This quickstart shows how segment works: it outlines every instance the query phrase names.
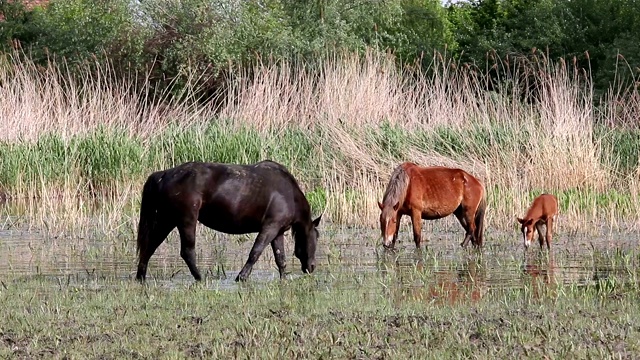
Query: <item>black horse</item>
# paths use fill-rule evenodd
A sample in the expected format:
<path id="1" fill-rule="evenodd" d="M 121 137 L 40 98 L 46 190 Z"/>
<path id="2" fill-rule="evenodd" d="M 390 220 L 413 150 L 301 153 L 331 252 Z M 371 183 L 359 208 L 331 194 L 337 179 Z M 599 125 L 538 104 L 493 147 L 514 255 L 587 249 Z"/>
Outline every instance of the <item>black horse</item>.
<path id="1" fill-rule="evenodd" d="M 229 234 L 258 233 L 246 263 L 235 280 L 244 281 L 250 275 L 252 268 L 266 246 L 270 242 L 281 279 L 285 276 L 286 262 L 284 248 L 284 233 L 291 228 L 295 243 L 295 256 L 301 261 L 302 272 L 311 273 L 315 270 L 315 257 L 320 217 L 312 221 L 309 203 L 294 178 L 283 165 L 270 161 L 263 161 L 252 165 L 242 165 L 196 162 L 189 162 L 167 170 L 151 173 L 143 187 L 137 243 L 139 260 L 136 278 L 143 282 L 145 278 L 149 259 L 172 230 L 177 227 L 181 241 L 181 254 L 195 280 L 201 280 L 201 275 L 196 266 L 195 255 L 195 234 L 198 221 L 209 228 Z"/>

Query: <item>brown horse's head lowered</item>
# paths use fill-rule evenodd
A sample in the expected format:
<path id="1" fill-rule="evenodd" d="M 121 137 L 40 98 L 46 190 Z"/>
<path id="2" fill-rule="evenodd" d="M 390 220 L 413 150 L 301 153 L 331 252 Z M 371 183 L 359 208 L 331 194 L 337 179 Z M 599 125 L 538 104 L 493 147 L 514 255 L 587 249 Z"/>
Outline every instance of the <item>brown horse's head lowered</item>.
<path id="1" fill-rule="evenodd" d="M 409 176 L 402 166 L 398 166 L 394 171 L 388 184 L 383 197 L 383 202 L 377 202 L 381 211 L 380 218 L 380 226 L 382 234 L 383 245 L 388 248 L 394 245 L 400 224 L 400 219 L 402 215 L 400 211 L 400 202 L 405 199 L 409 183 Z"/>
<path id="2" fill-rule="evenodd" d="M 467 233 L 461 245 L 465 247 L 470 240 L 475 247 L 482 247 L 484 224 L 484 217 L 486 206 L 484 187 L 480 181 L 463 170 L 443 167 L 421 167 L 413 163 L 405 162 L 397 167 L 392 174 L 383 197 L 383 201 L 378 203 L 381 210 L 380 219 L 380 224 L 384 247 L 394 247 L 397 239 L 401 217 L 408 214 L 412 220 L 414 240 L 416 247 L 420 247 L 421 241 L 421 219 L 430 220 L 439 219 L 454 213 Z"/>
<path id="3" fill-rule="evenodd" d="M 534 235 L 536 231 L 538 232 L 540 248 L 542 249 L 546 241 L 547 249 L 550 249 L 550 243 L 552 239 L 554 219 L 558 212 L 558 205 L 556 197 L 550 194 L 543 194 L 534 199 L 526 214 L 523 218 L 516 218 L 521 225 L 521 230 L 523 237 L 523 244 L 526 251 L 533 240 Z M 546 225 L 546 231 L 543 232 L 542 225 Z"/>

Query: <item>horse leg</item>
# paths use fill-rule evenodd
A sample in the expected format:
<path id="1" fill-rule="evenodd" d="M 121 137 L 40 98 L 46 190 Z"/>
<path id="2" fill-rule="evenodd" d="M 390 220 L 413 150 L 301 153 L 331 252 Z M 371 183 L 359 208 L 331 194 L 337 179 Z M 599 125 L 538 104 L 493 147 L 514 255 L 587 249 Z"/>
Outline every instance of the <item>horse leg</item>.
<path id="1" fill-rule="evenodd" d="M 553 217 L 551 217 L 547 219 L 546 232 L 546 239 L 547 249 L 550 250 L 550 243 L 552 239 L 553 229 L 553 225 L 554 221 Z"/>
<path id="2" fill-rule="evenodd" d="M 256 263 L 259 257 L 268 243 L 272 241 L 279 235 L 280 229 L 272 227 L 273 228 L 263 228 L 260 232 L 256 238 L 253 246 L 251 250 L 247 261 L 240 272 L 236 277 L 236 281 L 245 281 L 251 273 L 253 265 Z"/>
<path id="3" fill-rule="evenodd" d="M 137 269 L 136 279 L 140 281 L 145 281 L 147 269 L 150 258 L 156 250 L 166 238 L 175 226 L 169 222 L 158 221 L 148 235 L 148 243 L 146 248 L 140 252 L 139 256 L 138 271 Z"/>
<path id="4" fill-rule="evenodd" d="M 411 214 L 411 218 L 412 222 L 413 230 L 414 241 L 417 249 L 418 248 L 419 250 L 421 243 L 421 239 L 422 213 L 418 210 L 413 210 Z"/>
<path id="5" fill-rule="evenodd" d="M 284 244 L 284 234 L 280 233 L 276 238 L 271 241 L 271 245 L 273 252 L 276 264 L 278 268 L 281 279 L 285 279 L 286 275 L 285 273 L 286 267 L 286 262 Z"/>
<path id="6" fill-rule="evenodd" d="M 187 265 L 192 275 L 196 281 L 200 281 L 202 278 L 200 273 L 196 265 L 195 249 L 196 237 L 196 229 L 197 221 L 195 217 L 194 218 L 185 220 L 184 223 L 178 226 L 181 240 L 181 246 L 180 255 Z"/>
<path id="7" fill-rule="evenodd" d="M 541 231 L 543 230 L 543 223 L 544 222 L 540 221 L 536 223 L 535 227 L 538 233 L 538 239 L 540 247 L 541 251 L 542 250 L 545 242 L 545 232 Z M 547 230 L 549 226 L 547 222 Z"/>
<path id="8" fill-rule="evenodd" d="M 461 224 L 465 231 L 465 236 L 461 244 L 460 243 L 461 247 L 466 247 L 470 240 L 474 246 L 478 245 L 474 236 L 475 225 L 474 220 L 467 211 L 465 211 L 464 207 L 460 206 L 454 213 L 454 214 Z"/>

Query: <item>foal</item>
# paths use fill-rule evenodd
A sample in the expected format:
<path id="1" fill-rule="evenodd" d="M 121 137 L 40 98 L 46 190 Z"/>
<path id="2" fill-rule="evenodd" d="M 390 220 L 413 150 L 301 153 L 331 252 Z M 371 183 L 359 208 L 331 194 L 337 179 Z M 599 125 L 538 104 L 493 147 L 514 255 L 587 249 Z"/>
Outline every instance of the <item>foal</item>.
<path id="1" fill-rule="evenodd" d="M 558 212 L 558 203 L 556 197 L 550 194 L 543 194 L 534 199 L 524 218 L 516 218 L 521 225 L 521 231 L 523 235 L 523 239 L 525 251 L 529 248 L 535 232 L 537 230 L 539 237 L 540 248 L 542 249 L 545 242 L 548 250 L 550 250 L 550 243 L 552 238 L 553 228 L 553 223 Z M 546 223 L 546 235 L 543 235 L 542 228 Z"/>

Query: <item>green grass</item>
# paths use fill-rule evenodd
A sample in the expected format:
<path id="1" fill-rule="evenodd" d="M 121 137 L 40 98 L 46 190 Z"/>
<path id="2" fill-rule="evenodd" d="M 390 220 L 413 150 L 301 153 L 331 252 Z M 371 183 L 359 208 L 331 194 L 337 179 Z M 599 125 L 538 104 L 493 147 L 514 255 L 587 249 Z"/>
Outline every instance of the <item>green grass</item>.
<path id="1" fill-rule="evenodd" d="M 253 129 L 232 129 L 221 122 L 212 122 L 207 127 L 195 126 L 184 128 L 172 127 L 149 139 L 136 138 L 116 129 L 100 129 L 87 135 L 76 135 L 66 140 L 56 133 L 41 137 L 36 142 L 0 143 L 0 185 L 9 192 L 22 185 L 41 182 L 53 184 L 60 183 L 71 176 L 76 181 L 104 185 L 112 185 L 123 181 L 140 180 L 152 171 L 190 161 L 207 161 L 229 163 L 253 163 L 267 158 L 282 162 L 288 166 L 295 164 L 295 170 L 309 174 L 303 178 L 310 179 L 319 175 L 318 166 L 322 159 L 314 158 L 309 136 L 296 129 L 288 129 L 282 133 L 269 136 L 259 134 Z"/>
<path id="2" fill-rule="evenodd" d="M 636 129 L 630 129 L 620 128 L 612 129 L 604 127 L 597 128 L 596 135 L 600 139 L 602 145 L 605 150 L 603 154 L 605 158 L 604 161 L 614 164 L 620 172 L 625 173 L 635 170 L 639 166 L 640 142 L 640 130 Z"/>
<path id="3" fill-rule="evenodd" d="M 322 130 L 308 130 L 292 127 L 282 131 L 265 134 L 250 128 L 235 129 L 227 125 L 221 120 L 215 120 L 204 126 L 179 127 L 175 125 L 148 139 L 137 138 L 117 129 L 102 128 L 87 135 L 76 135 L 67 140 L 56 134 L 43 135 L 36 142 L 0 143 L 0 184 L 9 191 L 23 181 L 33 182 L 43 180 L 54 183 L 65 179 L 70 172 L 88 181 L 101 184 L 140 178 L 150 171 L 190 161 L 211 161 L 231 163 L 252 163 L 267 158 L 279 161 L 292 168 L 305 182 L 322 178 L 321 168 L 332 160 L 339 159 L 340 149 L 325 148 L 326 155 L 316 152 L 326 141 Z M 463 130 L 441 127 L 429 132 L 409 132 L 384 122 L 378 127 L 366 128 L 373 152 L 377 149 L 382 152 L 380 156 L 401 160 L 409 147 L 413 146 L 426 153 L 434 151 L 442 156 L 454 158 L 463 158 L 468 154 L 490 155 L 489 147 L 502 149 L 509 148 L 526 150 L 521 142 L 525 137 L 510 130 L 497 127 L 491 129 L 480 127 Z M 602 135 L 602 141 L 607 143 L 607 157 L 615 158 L 621 169 L 628 171 L 635 170 L 640 152 L 640 135 L 635 132 L 624 130 L 613 130 Z M 491 159 L 479 158 L 486 161 Z"/>
<path id="4" fill-rule="evenodd" d="M 0 297 L 4 310 L 0 315 L 0 356 L 24 358 L 232 358 L 507 358 L 607 358 L 640 354 L 640 312 L 636 306 L 640 290 L 636 283 L 620 283 L 610 279 L 587 286 L 556 286 L 534 296 L 533 283 L 519 289 L 491 289 L 477 302 L 465 301 L 455 304 L 442 304 L 431 296 L 415 296 L 400 284 L 399 278 L 380 273 L 320 275 L 264 284 L 251 283 L 234 290 L 215 290 L 216 282 L 170 289 L 152 284 L 144 287 L 130 281 L 95 279 L 66 284 L 35 277 L 3 283 Z"/>
<path id="5" fill-rule="evenodd" d="M 221 118 L 206 123 L 182 127 L 172 124 L 161 132 L 144 137 L 137 137 L 117 128 L 101 127 L 87 134 L 79 134 L 64 138 L 58 134 L 43 135 L 33 142 L 0 142 L 0 190 L 4 193 L 37 196 L 46 189 L 59 189 L 98 197 L 102 194 L 117 195 L 118 186 L 141 184 L 149 173 L 188 161 L 206 161 L 230 163 L 252 163 L 265 159 L 271 159 L 282 163 L 290 169 L 308 195 L 314 212 L 321 212 L 329 208 L 331 212 L 349 214 L 367 204 L 384 189 L 387 174 L 364 173 L 358 158 L 343 148 L 330 132 L 320 127 L 310 129 L 294 126 L 279 130 L 259 131 L 253 128 L 232 126 Z M 454 160 L 469 161 L 469 155 L 486 164 L 494 163 L 496 154 L 517 154 L 527 157 L 526 136 L 498 124 L 490 128 L 481 125 L 464 128 L 439 127 L 429 130 L 408 131 L 404 128 L 385 122 L 375 126 L 368 125 L 361 129 L 347 126 L 343 129 L 355 143 L 356 148 L 371 157 L 370 163 L 384 158 L 390 163 L 411 160 L 404 156 L 410 151 L 433 154 Z M 591 214 L 597 209 L 608 216 L 611 208 L 617 216 L 636 216 L 638 204 L 625 180 L 634 170 L 640 139 L 629 130 L 620 129 L 601 134 L 597 141 L 608 142 L 606 155 L 601 158 L 604 168 L 612 158 L 619 158 L 615 181 L 603 188 L 527 189 L 532 196 L 544 190 L 558 195 L 562 210 L 568 209 Z M 515 191 L 500 183 L 501 179 L 492 179 L 487 185 L 489 204 L 499 214 L 511 216 Z M 358 217 L 342 218 L 366 222 L 372 218 L 373 209 Z M 337 206 L 330 205 L 330 194 L 342 198 Z M 376 183 L 358 173 L 380 179 Z"/>

